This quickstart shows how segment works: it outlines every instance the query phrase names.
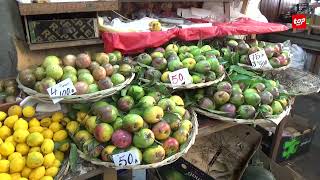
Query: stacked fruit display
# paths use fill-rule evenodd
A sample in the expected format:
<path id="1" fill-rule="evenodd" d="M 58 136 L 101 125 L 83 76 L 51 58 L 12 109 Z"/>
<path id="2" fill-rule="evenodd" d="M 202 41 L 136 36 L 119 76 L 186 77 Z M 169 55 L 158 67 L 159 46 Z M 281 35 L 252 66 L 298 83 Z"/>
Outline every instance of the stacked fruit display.
<path id="1" fill-rule="evenodd" d="M 204 89 L 198 90 L 195 96 L 198 100 L 198 106 L 205 110 L 212 111 L 217 110 L 222 112 L 221 115 L 227 117 L 243 119 L 250 119 L 271 117 L 273 115 L 279 115 L 287 108 L 288 104 L 288 97 L 285 95 L 280 95 L 279 91 L 279 87 L 275 81 L 271 80 L 265 80 L 265 81 L 254 83 L 248 86 L 243 83 L 234 83 L 232 84 L 226 81 L 220 82 L 216 87 L 212 87 L 205 90 Z"/>
<path id="2" fill-rule="evenodd" d="M 11 79 L 7 79 L 9 80 L 0 80 L 0 104 L 7 103 L 12 103 L 16 102 L 16 96 L 17 96 L 19 91 L 18 90 L 16 81 Z"/>
<path id="3" fill-rule="evenodd" d="M 97 53 L 92 56 L 86 53 L 81 53 L 76 56 L 70 54 L 65 56 L 62 60 L 55 56 L 47 56 L 44 60 L 41 66 L 24 70 L 19 73 L 19 81 L 25 86 L 47 95 L 47 88 L 54 86 L 57 83 L 68 78 L 70 78 L 76 89 L 78 95 L 82 94 L 93 93 L 102 90 L 109 89 L 124 82 L 132 73 L 132 66 L 123 61 L 122 54 L 118 51 L 115 52 L 106 54 L 107 53 Z"/>
<path id="4" fill-rule="evenodd" d="M 221 48 L 222 53 L 224 58 L 226 59 L 230 59 L 233 63 L 233 64 L 238 63 L 249 65 L 251 65 L 251 62 L 249 58 L 249 55 L 253 53 L 257 52 L 261 50 L 264 50 L 270 63 L 270 64 L 273 68 L 277 68 L 281 67 L 286 66 L 289 64 L 290 60 L 289 54 L 290 54 L 288 50 L 284 50 L 283 45 L 279 43 L 276 43 L 278 44 L 261 41 L 253 40 L 249 40 L 246 42 L 242 40 L 228 40 L 227 44 L 229 48 Z M 238 54 L 236 55 L 233 60 L 231 56 L 231 51 L 233 51 Z"/>
<path id="5" fill-rule="evenodd" d="M 188 144 L 188 139 L 194 136 L 189 135 L 192 132 L 193 126 L 189 112 L 184 107 L 184 101 L 178 96 L 174 95 L 170 97 L 164 97 L 155 92 L 146 93 L 142 87 L 136 85 L 132 85 L 124 96 L 120 97 L 116 100 L 109 99 L 94 103 L 89 111 L 76 111 L 76 119 L 67 123 L 67 129 L 80 150 L 92 158 L 98 158 L 104 161 L 112 162 L 112 155 L 131 150 L 138 151 L 141 164 L 148 164 L 160 162 L 166 158 L 175 154 L 185 148 Z M 86 105 L 73 105 L 75 106 L 84 106 Z M 69 117 L 73 116 L 71 112 Z"/>
<path id="6" fill-rule="evenodd" d="M 175 44 L 169 44 L 165 49 L 160 47 L 155 49 L 151 54 L 143 53 L 137 56 L 137 61 L 141 64 L 154 67 L 153 68 L 149 68 L 145 71 L 144 76 L 145 79 L 152 80 L 160 81 L 164 83 L 170 83 L 169 77 L 169 73 L 183 68 L 188 68 L 189 72 L 191 76 L 192 83 L 195 84 L 204 82 L 213 81 L 220 77 L 224 74 L 224 68 L 219 62 L 217 58 L 220 54 L 219 50 L 213 49 L 208 45 L 203 46 L 200 48 L 197 46 L 181 46 L 179 47 Z"/>
<path id="7" fill-rule="evenodd" d="M 31 179 L 52 180 L 57 174 L 64 159 L 64 152 L 68 151 L 69 147 L 69 143 L 67 140 L 68 135 L 67 134 L 63 127 L 64 121 L 66 120 L 61 112 L 56 112 L 50 117 L 46 117 L 39 121 L 35 116 L 35 109 L 31 106 L 22 107 L 15 105 L 9 108 L 7 112 L 0 111 L 0 154 L 1 158 L 0 163 L 0 178 L 8 180 L 13 179 Z"/>

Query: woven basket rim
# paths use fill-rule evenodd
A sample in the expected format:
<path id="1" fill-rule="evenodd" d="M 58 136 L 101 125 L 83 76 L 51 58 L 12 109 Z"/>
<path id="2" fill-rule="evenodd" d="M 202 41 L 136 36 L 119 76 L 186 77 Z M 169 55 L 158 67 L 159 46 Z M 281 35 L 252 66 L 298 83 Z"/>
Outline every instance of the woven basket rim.
<path id="1" fill-rule="evenodd" d="M 207 111 L 204 109 L 197 107 L 192 107 L 192 108 L 195 112 L 213 119 L 215 120 L 219 120 L 227 122 L 231 122 L 239 124 L 259 124 L 270 123 L 274 123 L 273 120 L 280 122 L 283 118 L 290 114 L 290 112 L 292 108 L 293 100 L 289 100 L 288 106 L 286 108 L 283 112 L 275 117 L 266 118 L 250 119 L 245 119 L 231 118 L 227 117 L 217 114 Z"/>
<path id="2" fill-rule="evenodd" d="M 111 168 L 120 169 L 142 169 L 155 168 L 163 166 L 172 163 L 182 156 L 187 153 L 187 152 L 191 147 L 194 144 L 196 136 L 198 133 L 198 126 L 197 115 L 193 109 L 189 109 L 191 116 L 191 121 L 193 125 L 193 127 L 188 139 L 188 145 L 181 151 L 171 156 L 166 158 L 160 162 L 151 164 L 136 165 L 130 166 L 125 166 L 119 167 L 114 165 L 114 163 L 110 162 L 105 162 L 100 160 L 92 159 L 84 154 L 83 152 L 78 149 L 79 157 L 96 165 L 103 166 Z"/>
<path id="3" fill-rule="evenodd" d="M 66 176 L 66 175 L 68 172 L 70 167 L 69 158 L 67 157 L 63 162 L 61 167 L 60 168 L 59 172 L 58 173 L 54 178 L 54 180 L 63 180 L 64 176 Z"/>
<path id="4" fill-rule="evenodd" d="M 130 77 L 126 79 L 123 83 L 116 85 L 111 88 L 88 94 L 76 95 L 65 96 L 62 98 L 65 98 L 59 102 L 66 103 L 75 102 L 83 100 L 89 101 L 102 99 L 102 98 L 110 96 L 122 89 L 128 85 L 132 82 L 135 76 L 135 73 L 132 73 Z M 19 74 L 16 78 L 17 84 L 18 82 L 18 87 L 27 94 L 35 98 L 45 102 L 52 102 L 52 100 L 48 94 L 38 93 L 40 92 L 35 91 L 35 90 L 25 86 L 21 83 L 19 79 Z"/>
<path id="5" fill-rule="evenodd" d="M 244 68 L 251 70 L 260 72 L 263 71 L 281 71 L 285 70 L 290 67 L 291 63 L 291 59 L 289 59 L 289 61 L 287 65 L 286 66 L 278 67 L 280 68 L 265 69 L 256 69 L 252 68 L 253 67 L 245 64 L 239 63 L 237 65 Z"/>
<path id="6" fill-rule="evenodd" d="M 210 81 L 201 83 L 193 84 L 183 84 L 175 87 L 174 90 L 192 89 L 194 89 L 206 87 L 216 84 L 222 81 L 225 77 L 225 72 L 224 74 L 215 80 L 214 81 Z M 169 83 L 159 83 L 159 82 L 156 84 L 162 84 L 167 87 L 173 89 L 173 86 Z M 141 79 L 141 81 L 146 82 L 151 82 L 147 79 Z"/>

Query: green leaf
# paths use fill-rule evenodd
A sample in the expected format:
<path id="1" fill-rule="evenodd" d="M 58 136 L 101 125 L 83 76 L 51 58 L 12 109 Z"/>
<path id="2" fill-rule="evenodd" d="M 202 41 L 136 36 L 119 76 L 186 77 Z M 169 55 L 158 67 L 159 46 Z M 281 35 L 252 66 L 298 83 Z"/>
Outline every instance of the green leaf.
<path id="1" fill-rule="evenodd" d="M 70 168 L 72 172 L 76 172 L 77 167 L 77 163 L 79 156 L 77 150 L 77 146 L 73 143 L 71 143 L 71 145 L 69 157 Z"/>
<path id="2" fill-rule="evenodd" d="M 230 70 L 231 72 L 234 71 L 240 74 L 247 75 L 253 77 L 258 77 L 256 73 L 249 71 L 245 69 L 244 68 L 237 65 L 232 65 L 231 67 L 230 65 Z"/>
<path id="3" fill-rule="evenodd" d="M 88 112 L 90 110 L 90 106 L 92 106 L 88 103 L 84 104 L 84 103 L 80 104 L 76 104 L 72 105 L 72 108 L 76 110 L 84 112 Z"/>

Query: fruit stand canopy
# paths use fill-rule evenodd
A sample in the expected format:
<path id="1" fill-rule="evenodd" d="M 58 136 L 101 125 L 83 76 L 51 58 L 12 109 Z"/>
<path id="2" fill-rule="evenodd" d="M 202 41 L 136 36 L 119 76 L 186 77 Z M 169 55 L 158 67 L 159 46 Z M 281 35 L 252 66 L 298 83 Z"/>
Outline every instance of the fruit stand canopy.
<path id="1" fill-rule="evenodd" d="M 276 32 L 288 30 L 288 27 L 284 25 L 275 23 L 266 23 L 260 22 L 247 18 L 240 18 L 235 21 L 224 23 L 217 23 L 211 27 L 197 27 L 181 29 L 182 28 L 174 28 L 167 31 L 151 32 L 122 32 L 116 33 L 102 32 L 102 38 L 104 43 L 104 47 L 106 52 L 110 52 L 115 50 L 119 50 L 126 54 L 142 52 L 147 48 L 157 47 L 164 44 L 173 38 L 178 38 L 182 40 L 189 41 L 195 40 L 206 39 L 214 37 L 221 37 L 231 35 L 238 35 L 259 34 Z"/>

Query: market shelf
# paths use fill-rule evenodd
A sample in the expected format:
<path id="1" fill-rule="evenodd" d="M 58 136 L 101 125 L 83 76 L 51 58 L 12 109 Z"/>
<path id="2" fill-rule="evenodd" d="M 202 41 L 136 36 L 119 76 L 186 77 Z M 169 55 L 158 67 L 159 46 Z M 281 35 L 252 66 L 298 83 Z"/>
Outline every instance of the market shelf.
<path id="1" fill-rule="evenodd" d="M 82 12 L 94 12 L 101 11 L 118 10 L 118 1 L 116 0 L 103 0 L 105 1 L 101 1 L 79 2 L 73 2 L 51 3 L 18 3 L 19 10 L 21 15 L 23 16 L 30 15 L 51 14 L 67 13 Z"/>
<path id="2" fill-rule="evenodd" d="M 59 48 L 68 47 L 83 46 L 88 45 L 103 44 L 103 41 L 100 39 L 91 39 L 87 40 L 83 40 L 69 41 L 57 42 L 49 43 L 33 44 L 29 44 L 30 51 L 31 50 L 39 50 L 46 49 Z"/>

